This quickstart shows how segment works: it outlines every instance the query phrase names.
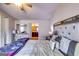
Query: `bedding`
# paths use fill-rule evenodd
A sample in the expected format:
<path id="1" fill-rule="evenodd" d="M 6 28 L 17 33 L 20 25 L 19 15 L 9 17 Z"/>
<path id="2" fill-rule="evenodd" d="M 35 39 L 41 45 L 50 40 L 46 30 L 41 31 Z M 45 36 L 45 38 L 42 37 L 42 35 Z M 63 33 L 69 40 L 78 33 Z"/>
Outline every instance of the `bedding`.
<path id="1" fill-rule="evenodd" d="M 57 36 L 55 39 L 55 41 L 59 42 L 59 44 L 62 38 L 61 36 Z"/>
<path id="2" fill-rule="evenodd" d="M 55 44 L 55 42 L 50 40 L 49 44 L 52 50 L 54 50 Z"/>
<path id="3" fill-rule="evenodd" d="M 52 50 L 55 48 L 59 49 L 59 45 L 62 37 L 57 35 L 53 35 L 52 38 L 51 38 L 49 43 L 51 48 L 52 48 Z"/>
<path id="4" fill-rule="evenodd" d="M 56 48 L 54 50 L 54 55 L 60 56 L 61 54 L 59 53 L 62 53 L 62 56 L 79 56 L 79 43 L 73 40 L 71 40 L 65 37 L 62 37 L 61 42 L 60 40 L 60 44 L 57 40 L 55 43 L 56 45 L 55 46 Z M 59 50 L 59 51 L 58 52 L 58 50 Z"/>
<path id="5" fill-rule="evenodd" d="M 67 53 L 68 56 L 74 56 L 76 46 L 77 42 L 72 40 L 69 45 Z"/>
<path id="6" fill-rule="evenodd" d="M 76 43 L 75 51 L 74 54 L 75 56 L 79 56 L 79 43 Z"/>
<path id="7" fill-rule="evenodd" d="M 12 42 L 12 43 L 5 46 L 1 48 L 0 49 L 0 53 L 8 56 L 12 56 L 16 54 L 25 44 L 28 39 L 27 38 L 23 38 L 18 40 L 14 42 Z"/>
<path id="8" fill-rule="evenodd" d="M 20 33 L 15 35 L 15 40 L 17 40 L 23 38 L 29 38 L 29 35 L 25 33 L 21 34 L 23 33 Z"/>
<path id="9" fill-rule="evenodd" d="M 29 40 L 25 45 L 23 48 L 24 49 L 20 49 L 22 50 L 18 52 L 15 56 L 53 56 L 53 54 L 52 50 L 49 45 L 49 41 L 47 40 Z"/>
<path id="10" fill-rule="evenodd" d="M 49 40 L 55 41 L 55 39 L 59 36 L 57 35 L 53 35 L 51 39 Z"/>
<path id="11" fill-rule="evenodd" d="M 60 42 L 62 38 L 63 37 L 60 36 L 56 37 L 55 41 L 55 45 L 56 49 L 59 49 L 60 45 Z"/>
<path id="12" fill-rule="evenodd" d="M 65 54 L 67 54 L 68 48 L 71 40 L 68 39 L 64 37 L 63 36 L 60 42 L 60 49 L 59 47 L 60 51 L 61 51 Z"/>
<path id="13" fill-rule="evenodd" d="M 22 45 L 18 45 L 18 46 L 14 44 L 12 44 L 6 47 L 4 47 L 0 49 L 0 52 L 4 53 L 9 56 L 10 54 L 10 56 L 14 55 L 14 54 L 18 48 L 19 49 L 21 46 Z"/>
<path id="14" fill-rule="evenodd" d="M 15 56 L 28 56 L 32 55 L 32 52 L 35 47 L 34 48 L 35 44 L 36 46 L 37 40 L 29 40 L 25 45 Z"/>
<path id="15" fill-rule="evenodd" d="M 35 48 L 33 50 L 31 55 L 36 56 L 53 56 L 53 52 L 51 48 L 50 49 L 49 41 L 47 40 L 38 40 L 35 46 L 34 45 Z"/>
<path id="16" fill-rule="evenodd" d="M 56 41 L 55 44 L 55 48 L 58 49 L 59 49 L 60 45 L 59 42 Z"/>

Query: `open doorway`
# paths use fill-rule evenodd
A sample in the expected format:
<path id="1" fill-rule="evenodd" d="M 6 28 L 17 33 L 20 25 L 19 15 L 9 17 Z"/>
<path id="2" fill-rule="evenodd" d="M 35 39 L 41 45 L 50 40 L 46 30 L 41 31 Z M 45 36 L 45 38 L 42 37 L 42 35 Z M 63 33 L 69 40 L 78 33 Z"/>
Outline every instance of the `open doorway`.
<path id="1" fill-rule="evenodd" d="M 39 24 L 33 23 L 32 24 L 32 40 L 38 40 L 39 34 L 38 29 L 39 31 L 38 27 L 39 29 Z"/>

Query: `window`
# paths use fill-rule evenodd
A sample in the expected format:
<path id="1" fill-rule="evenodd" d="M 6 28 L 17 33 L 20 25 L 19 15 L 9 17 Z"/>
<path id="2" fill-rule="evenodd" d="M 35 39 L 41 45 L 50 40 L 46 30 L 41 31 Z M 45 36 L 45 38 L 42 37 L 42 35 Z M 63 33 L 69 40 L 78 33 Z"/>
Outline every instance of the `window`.
<path id="1" fill-rule="evenodd" d="M 17 31 L 19 31 L 19 33 L 26 32 L 26 29 L 27 25 L 25 24 L 17 24 Z"/>
<path id="2" fill-rule="evenodd" d="M 24 26 L 20 26 L 20 32 L 24 32 L 25 31 Z"/>

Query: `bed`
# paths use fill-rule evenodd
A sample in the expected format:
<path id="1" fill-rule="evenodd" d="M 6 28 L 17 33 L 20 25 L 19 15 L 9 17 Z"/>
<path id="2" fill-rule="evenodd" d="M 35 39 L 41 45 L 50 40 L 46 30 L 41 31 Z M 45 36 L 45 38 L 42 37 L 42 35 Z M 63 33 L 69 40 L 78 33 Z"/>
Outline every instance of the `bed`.
<path id="1" fill-rule="evenodd" d="M 36 45 L 37 40 L 28 40 L 28 41 L 25 45 L 15 56 L 30 56 L 33 50 L 35 45 Z"/>
<path id="2" fill-rule="evenodd" d="M 49 41 L 47 40 L 29 40 L 25 45 L 15 56 L 53 56 L 53 52 L 49 45 Z"/>
<path id="3" fill-rule="evenodd" d="M 28 40 L 28 38 L 21 38 L 16 41 L 12 42 L 12 43 L 5 46 L 1 48 L 0 49 L 0 55 L 3 56 L 1 55 L 6 56 L 13 56 L 17 53 L 23 48 L 25 44 Z"/>

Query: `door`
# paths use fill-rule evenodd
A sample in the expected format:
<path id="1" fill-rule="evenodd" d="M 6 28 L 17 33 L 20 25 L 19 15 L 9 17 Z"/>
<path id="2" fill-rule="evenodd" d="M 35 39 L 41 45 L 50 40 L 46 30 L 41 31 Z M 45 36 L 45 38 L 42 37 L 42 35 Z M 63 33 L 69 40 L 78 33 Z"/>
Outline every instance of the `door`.
<path id="1" fill-rule="evenodd" d="M 38 26 L 39 28 L 38 24 L 32 23 L 32 40 L 38 40 L 39 35 L 38 30 Z"/>

